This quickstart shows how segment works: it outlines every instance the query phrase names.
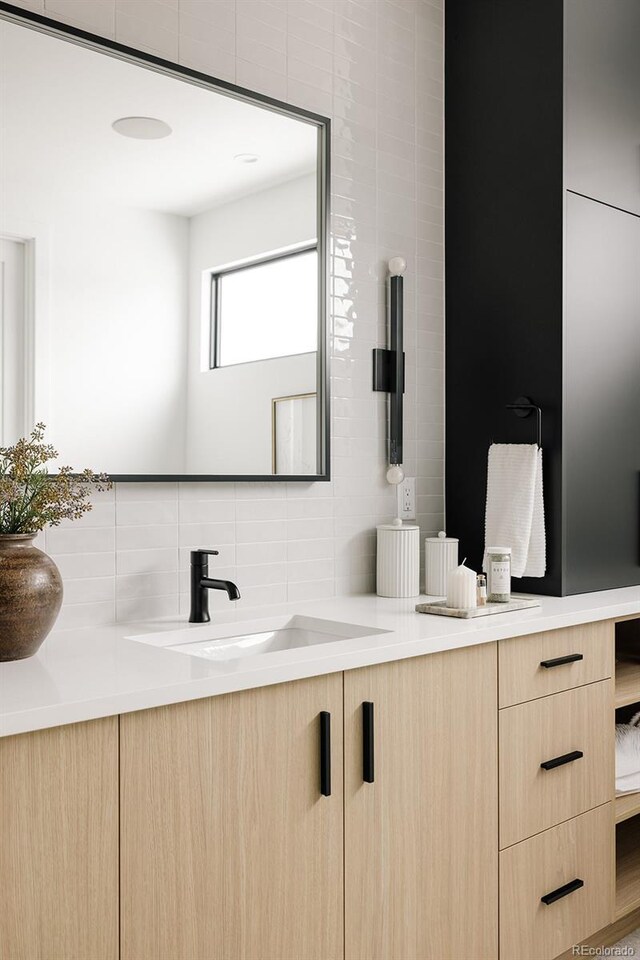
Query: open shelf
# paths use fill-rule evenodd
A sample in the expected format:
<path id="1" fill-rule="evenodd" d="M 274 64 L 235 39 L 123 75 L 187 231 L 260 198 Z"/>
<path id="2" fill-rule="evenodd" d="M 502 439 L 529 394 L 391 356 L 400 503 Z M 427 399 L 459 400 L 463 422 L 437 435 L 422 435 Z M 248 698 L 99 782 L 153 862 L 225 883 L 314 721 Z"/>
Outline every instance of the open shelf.
<path id="1" fill-rule="evenodd" d="M 619 824 L 616 829 L 616 920 L 620 919 L 640 907 L 640 817 L 634 817 Z"/>
<path id="2" fill-rule="evenodd" d="M 615 665 L 615 705 L 616 709 L 633 703 L 640 702 L 640 661 L 617 661 Z"/>
<path id="3" fill-rule="evenodd" d="M 615 815 L 616 823 L 622 822 L 630 818 L 640 814 L 640 792 L 636 793 L 623 795 L 616 797 L 615 802 Z"/>

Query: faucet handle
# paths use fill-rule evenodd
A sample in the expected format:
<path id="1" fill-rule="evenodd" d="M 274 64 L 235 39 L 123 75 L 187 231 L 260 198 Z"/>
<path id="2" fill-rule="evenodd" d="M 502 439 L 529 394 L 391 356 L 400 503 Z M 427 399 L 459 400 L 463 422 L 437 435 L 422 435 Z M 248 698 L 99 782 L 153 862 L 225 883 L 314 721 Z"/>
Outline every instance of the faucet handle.
<path id="1" fill-rule="evenodd" d="M 215 556 L 219 555 L 219 551 L 211 549 L 196 549 L 191 551 L 190 555 L 191 565 L 202 565 L 207 563 L 207 556 Z"/>

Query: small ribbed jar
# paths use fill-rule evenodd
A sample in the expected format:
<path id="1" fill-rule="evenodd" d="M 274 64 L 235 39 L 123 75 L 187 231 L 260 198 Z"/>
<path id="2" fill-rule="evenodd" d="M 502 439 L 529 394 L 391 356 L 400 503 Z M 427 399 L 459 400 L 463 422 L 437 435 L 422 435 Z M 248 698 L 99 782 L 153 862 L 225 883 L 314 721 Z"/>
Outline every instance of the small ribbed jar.
<path id="1" fill-rule="evenodd" d="M 458 553 L 459 549 L 459 542 L 457 538 L 447 537 L 445 531 L 440 531 L 437 537 L 426 538 L 425 542 L 426 594 L 430 596 L 447 596 L 447 582 L 449 571 L 456 568 L 459 563 Z"/>
<path id="2" fill-rule="evenodd" d="M 418 525 L 404 525 L 399 520 L 393 523 L 377 526 L 377 594 L 382 597 L 399 598 L 415 597 L 419 595 L 420 539 L 420 531 Z"/>

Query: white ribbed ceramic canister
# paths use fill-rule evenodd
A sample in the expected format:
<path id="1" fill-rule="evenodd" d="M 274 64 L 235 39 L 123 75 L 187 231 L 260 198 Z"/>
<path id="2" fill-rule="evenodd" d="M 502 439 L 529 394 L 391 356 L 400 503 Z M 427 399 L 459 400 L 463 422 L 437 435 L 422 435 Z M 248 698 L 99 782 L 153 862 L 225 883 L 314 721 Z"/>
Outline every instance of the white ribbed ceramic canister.
<path id="1" fill-rule="evenodd" d="M 447 576 L 450 570 L 457 567 L 459 563 L 458 554 L 460 541 L 456 538 L 448 538 L 442 530 L 437 537 L 425 538 L 426 594 L 430 596 L 447 596 Z"/>
<path id="2" fill-rule="evenodd" d="M 419 567 L 420 563 L 419 530 L 418 525 L 405 525 L 399 520 L 393 523 L 377 526 L 377 595 L 384 597 L 416 597 L 419 593 Z"/>

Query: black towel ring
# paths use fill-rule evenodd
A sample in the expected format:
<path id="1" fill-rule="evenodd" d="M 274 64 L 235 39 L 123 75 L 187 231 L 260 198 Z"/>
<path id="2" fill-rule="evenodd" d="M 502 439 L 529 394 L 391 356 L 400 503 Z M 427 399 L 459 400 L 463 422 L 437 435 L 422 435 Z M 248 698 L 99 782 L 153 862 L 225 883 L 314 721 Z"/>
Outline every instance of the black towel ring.
<path id="1" fill-rule="evenodd" d="M 532 402 L 530 398 L 522 396 L 516 399 L 516 401 L 506 405 L 506 408 L 514 411 L 515 415 L 521 418 L 528 418 L 534 410 L 536 412 L 537 426 L 537 445 L 540 450 L 542 447 L 542 415 L 541 408 Z"/>

